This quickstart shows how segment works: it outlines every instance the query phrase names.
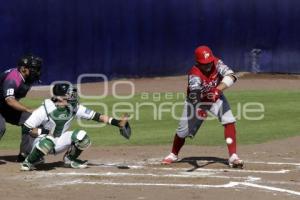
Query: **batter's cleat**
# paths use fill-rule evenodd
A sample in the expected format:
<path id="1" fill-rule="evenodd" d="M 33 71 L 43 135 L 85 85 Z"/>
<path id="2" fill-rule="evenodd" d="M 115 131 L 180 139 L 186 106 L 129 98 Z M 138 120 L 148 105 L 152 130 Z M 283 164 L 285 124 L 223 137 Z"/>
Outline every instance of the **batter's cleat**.
<path id="1" fill-rule="evenodd" d="M 33 170 L 33 164 L 32 164 L 26 160 L 21 164 L 21 166 L 20 170 L 23 171 L 29 171 Z"/>
<path id="2" fill-rule="evenodd" d="M 87 160 L 81 161 L 83 160 L 75 159 L 72 160 L 70 159 L 66 156 L 65 155 L 64 160 L 65 167 L 68 167 L 76 169 L 82 169 L 87 168 L 88 162 Z"/>
<path id="3" fill-rule="evenodd" d="M 242 169 L 244 168 L 244 161 L 240 159 L 237 155 L 238 154 L 232 154 L 232 155 L 229 159 L 228 161 L 229 165 L 229 167 L 233 168 L 237 168 Z"/>
<path id="4" fill-rule="evenodd" d="M 168 165 L 169 165 L 177 161 L 178 161 L 178 156 L 173 153 L 171 153 L 163 159 L 161 163 L 161 164 Z"/>

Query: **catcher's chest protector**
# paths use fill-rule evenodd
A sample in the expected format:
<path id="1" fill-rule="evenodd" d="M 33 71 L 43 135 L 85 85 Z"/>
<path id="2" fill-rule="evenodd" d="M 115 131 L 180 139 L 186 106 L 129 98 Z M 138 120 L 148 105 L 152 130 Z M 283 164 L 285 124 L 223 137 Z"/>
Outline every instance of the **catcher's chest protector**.
<path id="1" fill-rule="evenodd" d="M 56 107 L 54 103 L 50 100 L 51 102 L 48 101 L 47 103 L 45 100 L 45 108 L 48 118 L 49 122 L 51 125 L 51 134 L 55 137 L 60 137 L 62 133 L 68 130 L 71 124 L 71 122 L 74 117 L 74 112 L 71 111 L 68 107 L 62 108 L 60 108 Z"/>

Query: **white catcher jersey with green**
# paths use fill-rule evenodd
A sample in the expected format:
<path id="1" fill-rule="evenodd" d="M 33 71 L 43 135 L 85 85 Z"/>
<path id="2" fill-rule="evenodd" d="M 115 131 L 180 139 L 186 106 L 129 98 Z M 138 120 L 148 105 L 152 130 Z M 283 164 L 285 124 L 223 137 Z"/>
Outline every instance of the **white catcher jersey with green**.
<path id="1" fill-rule="evenodd" d="M 80 104 L 78 104 L 77 108 L 73 109 L 61 108 L 56 107 L 55 103 L 51 100 L 50 99 L 46 99 L 42 105 L 32 113 L 32 115 L 28 118 L 24 124 L 26 126 L 29 128 L 36 128 L 42 125 L 45 129 L 49 130 L 49 135 L 54 137 L 59 137 L 70 128 L 72 120 L 76 117 L 86 119 L 88 120 L 93 118 L 96 112 L 87 108 L 84 106 Z"/>

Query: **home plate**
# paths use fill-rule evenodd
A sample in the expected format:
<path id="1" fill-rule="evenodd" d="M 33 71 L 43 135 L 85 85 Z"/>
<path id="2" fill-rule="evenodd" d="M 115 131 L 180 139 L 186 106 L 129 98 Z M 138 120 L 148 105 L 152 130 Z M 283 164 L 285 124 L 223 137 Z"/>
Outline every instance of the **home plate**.
<path id="1" fill-rule="evenodd" d="M 88 163 L 88 166 L 92 166 L 103 167 L 115 167 L 119 169 L 129 169 L 131 168 L 127 165 L 114 163 Z"/>

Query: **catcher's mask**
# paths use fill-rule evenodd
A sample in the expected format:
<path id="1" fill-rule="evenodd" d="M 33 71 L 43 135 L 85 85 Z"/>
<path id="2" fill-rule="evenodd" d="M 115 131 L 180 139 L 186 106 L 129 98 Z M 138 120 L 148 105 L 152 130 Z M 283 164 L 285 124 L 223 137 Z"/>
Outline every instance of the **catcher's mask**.
<path id="1" fill-rule="evenodd" d="M 60 97 L 63 99 L 67 100 L 68 103 L 74 108 L 76 107 L 78 103 L 78 99 L 77 88 L 72 85 L 71 83 L 67 82 L 62 82 L 58 83 L 55 83 L 52 89 L 52 99 L 53 101 L 57 101 L 59 99 L 56 97 Z"/>
<path id="2" fill-rule="evenodd" d="M 18 61 L 17 65 L 19 70 L 22 66 L 29 70 L 29 75 L 25 80 L 26 83 L 31 84 L 35 83 L 36 82 L 41 82 L 40 80 L 42 63 L 43 61 L 41 58 L 31 54 L 29 54 L 24 56 Z"/>

